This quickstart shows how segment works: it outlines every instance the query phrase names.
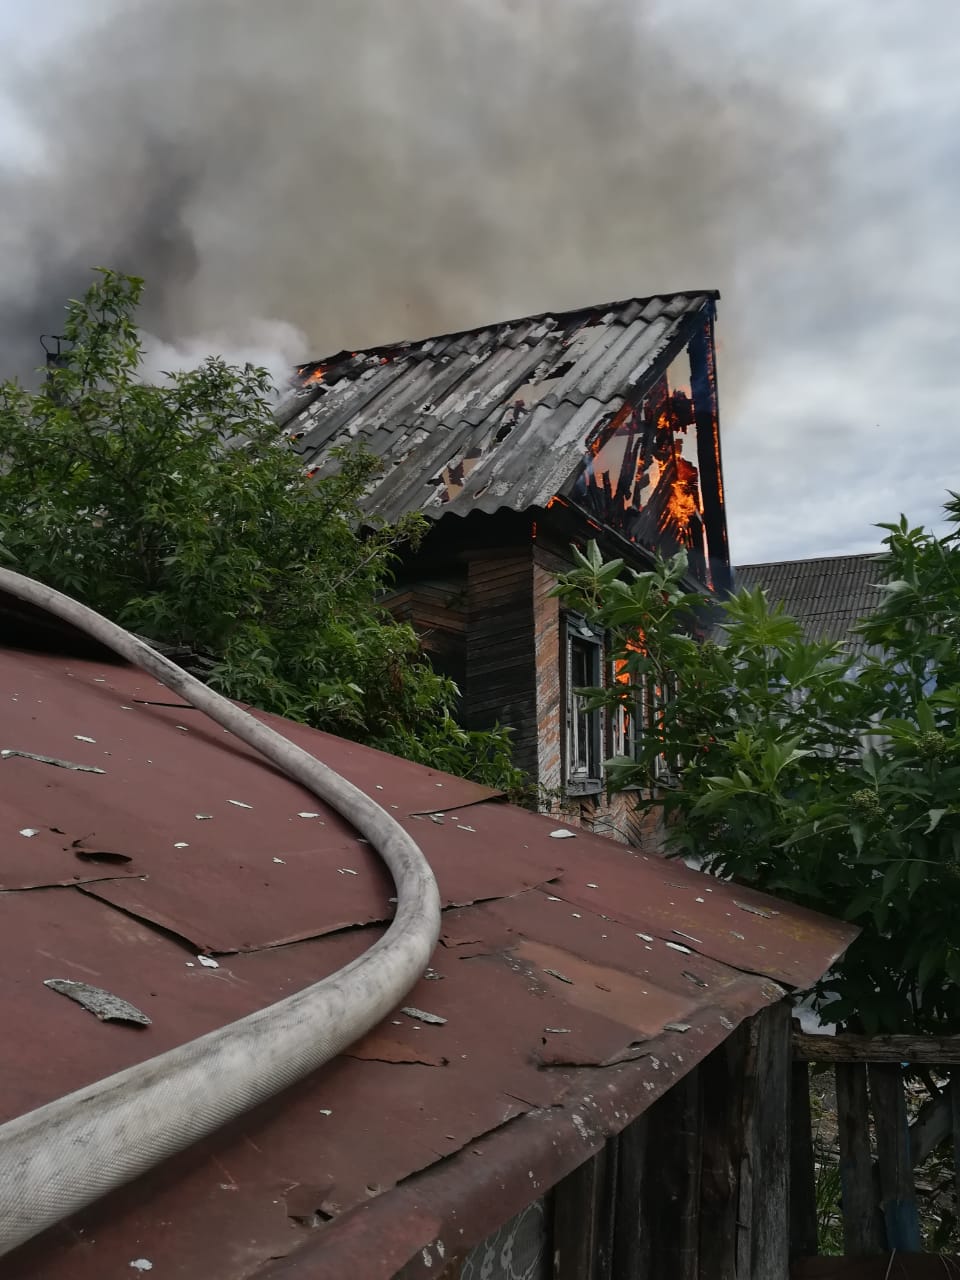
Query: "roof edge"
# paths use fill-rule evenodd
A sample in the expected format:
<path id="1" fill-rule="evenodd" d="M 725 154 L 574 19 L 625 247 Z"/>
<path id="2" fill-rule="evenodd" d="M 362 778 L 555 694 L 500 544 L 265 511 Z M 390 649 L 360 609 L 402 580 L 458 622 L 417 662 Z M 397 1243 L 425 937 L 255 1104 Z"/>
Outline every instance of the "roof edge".
<path id="1" fill-rule="evenodd" d="M 825 556 L 810 556 L 791 559 L 744 563 L 732 566 L 734 573 L 747 569 L 758 569 L 794 565 L 800 565 L 847 559 L 875 560 L 880 558 L 885 554 L 882 550 L 871 552 L 855 552 L 841 553 Z"/>
<path id="2" fill-rule="evenodd" d="M 559 319 L 583 313 L 602 312 L 635 304 L 644 304 L 661 299 L 681 298 L 692 299 L 701 298 L 715 303 L 722 298 L 719 289 L 691 289 L 632 296 L 613 301 L 580 305 L 561 309 L 551 308 L 530 314 L 491 320 L 465 328 L 426 334 L 418 338 L 394 340 L 352 350 L 345 348 L 340 351 L 302 362 L 294 366 L 297 372 L 307 371 L 319 364 L 328 364 L 345 357 L 366 353 L 394 351 L 400 348 L 416 347 L 428 342 L 450 340 L 513 324 L 527 324 L 550 317 Z"/>

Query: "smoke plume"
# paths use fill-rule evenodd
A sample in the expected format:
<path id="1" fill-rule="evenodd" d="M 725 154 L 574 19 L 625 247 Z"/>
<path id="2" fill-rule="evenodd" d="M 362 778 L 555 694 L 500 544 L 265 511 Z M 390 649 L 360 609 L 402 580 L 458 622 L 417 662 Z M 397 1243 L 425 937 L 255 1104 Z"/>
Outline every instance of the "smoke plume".
<path id="1" fill-rule="evenodd" d="M 31 145 L 0 173 L 0 374 L 23 373 L 39 363 L 38 334 L 57 330 L 65 300 L 84 288 L 94 265 L 109 265 L 146 277 L 144 320 L 156 368 L 190 362 L 209 349 L 264 361 L 277 373 L 294 361 L 336 350 L 643 293 L 700 287 L 733 288 L 791 242 L 808 235 L 830 170 L 832 140 L 811 104 L 792 99 L 759 71 L 732 64 L 703 75 L 639 0 L 205 0 L 89 0 L 92 23 L 8 84 Z"/>

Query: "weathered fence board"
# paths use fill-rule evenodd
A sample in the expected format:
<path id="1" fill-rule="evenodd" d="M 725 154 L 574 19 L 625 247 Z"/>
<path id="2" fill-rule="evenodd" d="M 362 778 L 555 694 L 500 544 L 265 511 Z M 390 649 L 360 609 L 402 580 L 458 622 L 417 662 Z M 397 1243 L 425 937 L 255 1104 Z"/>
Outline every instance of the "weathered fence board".
<path id="1" fill-rule="evenodd" d="M 749 1029 L 742 1025 L 700 1064 L 703 1130 L 702 1143 L 700 1221 L 699 1228 L 700 1280 L 737 1280 L 737 1228 L 739 1207 L 738 1180 L 743 1154 L 742 1110 L 744 1073 L 749 1045 Z"/>
<path id="2" fill-rule="evenodd" d="M 866 1066 L 860 1063 L 838 1063 L 836 1070 L 837 1115 L 840 1152 L 840 1170 L 843 1204 L 844 1247 L 847 1254 L 855 1257 L 883 1252 L 885 1240 L 871 1155 Z"/>
<path id="3" fill-rule="evenodd" d="M 905 1035 L 895 1035 L 871 1037 L 847 1034 L 833 1036 L 815 1035 L 794 1031 L 793 1036 L 794 1056 L 802 1060 L 822 1063 L 837 1062 L 906 1063 L 941 1065 L 960 1065 L 960 1037 L 925 1037 Z"/>
<path id="4" fill-rule="evenodd" d="M 818 1253 L 818 1226 L 810 1093 L 809 1065 L 805 1062 L 795 1061 L 792 1065 L 791 1087 L 790 1172 L 790 1259 L 813 1256 Z"/>
<path id="5" fill-rule="evenodd" d="M 945 1143 L 951 1140 L 957 1201 L 960 1208 L 960 1037 L 885 1036 L 870 1038 L 856 1035 L 810 1036 L 795 1029 L 792 1037 L 795 1060 L 792 1154 L 795 1184 L 791 1204 L 791 1228 L 794 1259 L 811 1255 L 809 1184 L 804 1170 L 813 1170 L 810 1124 L 802 1079 L 809 1061 L 833 1065 L 835 1069 L 844 1245 L 847 1260 L 888 1254 L 919 1256 L 923 1238 L 913 1170 Z M 909 1065 L 931 1094 L 911 1123 L 905 1087 L 905 1071 Z M 805 1265 L 796 1274 L 821 1274 Z M 943 1075 L 950 1074 L 949 1084 L 943 1085 Z M 944 1260 L 937 1258 L 941 1275 Z"/>
<path id="6" fill-rule="evenodd" d="M 617 1170 L 618 1176 L 613 1237 L 613 1276 L 626 1278 L 643 1277 L 649 1275 L 651 1238 L 645 1211 L 645 1174 L 648 1146 L 649 1111 L 640 1116 L 624 1129 L 616 1140 L 618 1147 Z"/>
<path id="7" fill-rule="evenodd" d="M 840 1258 L 812 1258 L 796 1263 L 791 1273 L 792 1280 L 960 1280 L 960 1260 L 944 1256 L 897 1253 L 893 1255 L 885 1254 L 876 1258 L 864 1259 Z"/>
<path id="8" fill-rule="evenodd" d="M 647 1145 L 645 1210 L 651 1243 L 647 1271 L 642 1274 L 642 1280 L 699 1280 L 699 1225 L 701 1158 L 700 1070 L 695 1069 L 672 1087 L 650 1112 Z"/>
<path id="9" fill-rule="evenodd" d="M 788 1275 L 790 1227 L 789 1220 L 790 1189 L 789 1162 L 791 1050 L 791 1009 L 784 1000 L 751 1019 L 743 1111 L 744 1155 L 741 1166 L 737 1275 L 755 1280 L 783 1280 Z"/>
<path id="10" fill-rule="evenodd" d="M 871 1064 L 868 1069 L 872 1108 L 875 1120 L 881 1208 L 885 1224 L 886 1242 L 889 1249 L 910 1252 L 920 1252 L 922 1245 L 911 1155 L 908 1121 L 901 1066 L 889 1064 Z"/>

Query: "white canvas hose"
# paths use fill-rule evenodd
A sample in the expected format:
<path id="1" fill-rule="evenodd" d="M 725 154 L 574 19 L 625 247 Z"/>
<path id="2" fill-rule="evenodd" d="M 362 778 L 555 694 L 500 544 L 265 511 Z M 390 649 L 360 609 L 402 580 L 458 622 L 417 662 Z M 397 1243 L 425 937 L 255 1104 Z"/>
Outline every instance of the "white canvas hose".
<path id="1" fill-rule="evenodd" d="M 393 1010 L 425 970 L 440 933 L 440 899 L 434 876 L 415 842 L 383 808 L 311 755 L 213 691 L 123 629 L 66 596 L 10 570 L 0 568 L 0 588 L 80 628 L 156 678 L 263 755 L 284 772 L 334 808 L 370 841 L 391 872 L 397 891 L 396 913 L 386 933 L 356 961 L 296 994 L 193 1041 L 63 1097 L 0 1126 L 0 1255 L 270 1098 L 336 1056 Z"/>

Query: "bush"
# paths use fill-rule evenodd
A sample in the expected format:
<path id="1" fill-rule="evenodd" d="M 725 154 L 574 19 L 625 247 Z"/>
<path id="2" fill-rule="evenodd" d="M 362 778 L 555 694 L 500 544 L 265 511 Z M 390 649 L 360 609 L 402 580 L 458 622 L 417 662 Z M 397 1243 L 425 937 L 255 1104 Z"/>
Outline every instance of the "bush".
<path id="1" fill-rule="evenodd" d="M 378 462 L 360 450 L 340 454 L 336 473 L 311 480 L 275 426 L 266 371 L 209 357 L 198 369 L 168 375 L 163 385 L 148 385 L 141 376 L 142 347 L 135 323 L 141 281 L 104 270 L 83 299 L 67 306 L 65 357 L 36 392 L 9 381 L 0 386 L 0 552 L 21 572 L 44 580 L 149 638 L 211 656 L 209 683 L 233 698 L 494 786 L 516 787 L 522 779 L 511 765 L 507 730 L 468 734 L 455 723 L 456 686 L 429 668 L 412 629 L 396 622 L 377 604 L 402 546 L 417 543 L 426 522 L 417 514 L 389 527 L 361 516 L 360 501 Z"/>
<path id="2" fill-rule="evenodd" d="M 592 693 L 593 703 L 635 712 L 638 691 L 672 690 L 671 696 L 647 699 L 656 708 L 640 736 L 635 758 L 608 761 L 610 787 L 643 786 L 646 805 L 664 804 L 670 854 L 696 857 L 706 869 L 850 921 L 861 928 L 860 936 L 815 994 L 821 1017 L 867 1033 L 908 1031 L 954 1032 L 960 1021 L 960 768 L 960 498 L 950 495 L 947 532 L 942 538 L 902 521 L 889 525 L 876 575 L 885 593 L 880 609 L 857 629 L 867 649 L 859 657 L 840 644 L 806 642 L 798 623 L 758 592 L 742 591 L 720 604 L 683 590 L 684 558 L 661 561 L 648 573 L 630 572 L 617 560 L 604 565 L 594 545 L 557 589 L 564 601 L 610 632 L 625 682 Z M 664 763 L 677 772 L 674 784 L 664 786 Z"/>

